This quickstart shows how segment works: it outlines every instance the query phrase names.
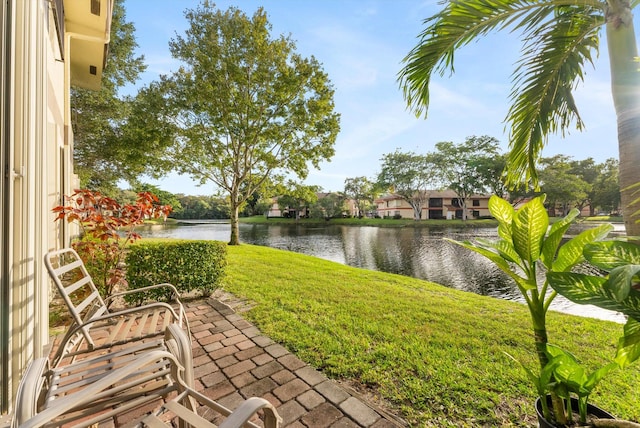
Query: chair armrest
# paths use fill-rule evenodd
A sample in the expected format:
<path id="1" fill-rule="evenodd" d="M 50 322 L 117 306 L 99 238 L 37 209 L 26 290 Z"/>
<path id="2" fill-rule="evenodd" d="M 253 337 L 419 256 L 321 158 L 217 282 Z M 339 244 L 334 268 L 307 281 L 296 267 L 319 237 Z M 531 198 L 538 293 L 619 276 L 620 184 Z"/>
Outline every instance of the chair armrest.
<path id="1" fill-rule="evenodd" d="M 275 428 L 279 426 L 282 420 L 271 403 L 262 398 L 256 397 L 251 397 L 245 401 L 228 416 L 219 426 L 219 428 L 241 428 L 250 420 L 257 411 L 262 410 L 264 411 L 264 424 L 265 428 Z"/>
<path id="2" fill-rule="evenodd" d="M 217 428 L 259 428 L 263 426 L 267 428 L 278 428 L 282 421 L 273 405 L 263 398 L 253 397 L 246 400 L 233 411 L 228 408 L 191 388 L 182 384 L 181 393 L 151 414 L 144 418 L 137 427 L 146 426 L 161 426 L 167 420 L 173 420 L 176 416 L 181 424 L 185 422 L 191 427 L 196 428 L 212 427 L 210 421 L 200 412 L 195 411 L 199 408 L 208 408 L 225 418 Z M 263 425 L 259 425 L 250 421 L 259 410 L 263 410 Z"/>
<path id="3" fill-rule="evenodd" d="M 28 366 L 20 381 L 16 395 L 15 408 L 11 423 L 12 428 L 20 427 L 23 423 L 37 414 L 39 401 L 40 397 L 45 381 L 44 373 L 49 370 L 49 360 L 44 357 L 33 360 Z"/>

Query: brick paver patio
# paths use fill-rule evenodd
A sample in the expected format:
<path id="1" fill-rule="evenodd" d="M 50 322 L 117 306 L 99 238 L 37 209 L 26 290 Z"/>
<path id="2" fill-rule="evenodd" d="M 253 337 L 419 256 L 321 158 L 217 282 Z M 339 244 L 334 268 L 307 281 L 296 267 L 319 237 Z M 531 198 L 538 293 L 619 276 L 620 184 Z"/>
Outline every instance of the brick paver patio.
<path id="1" fill-rule="evenodd" d="M 185 302 L 194 339 L 193 348 L 196 383 L 196 388 L 211 398 L 230 408 L 234 408 L 245 399 L 252 396 L 261 396 L 276 406 L 285 427 L 368 427 L 377 428 L 407 426 L 402 420 L 383 411 L 354 392 L 327 378 L 323 374 L 304 363 L 283 347 L 264 335 L 232 308 L 215 298 Z"/>

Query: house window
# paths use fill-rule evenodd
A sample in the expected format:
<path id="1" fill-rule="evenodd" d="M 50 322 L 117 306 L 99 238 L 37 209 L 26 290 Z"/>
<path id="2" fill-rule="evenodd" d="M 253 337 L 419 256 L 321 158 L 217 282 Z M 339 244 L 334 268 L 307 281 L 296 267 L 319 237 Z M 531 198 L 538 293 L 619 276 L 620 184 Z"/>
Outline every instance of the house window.
<path id="1" fill-rule="evenodd" d="M 472 215 L 474 218 L 478 218 L 480 216 L 480 212 L 476 210 L 475 209 L 472 213 Z"/>
<path id="2" fill-rule="evenodd" d="M 443 210 L 441 209 L 437 209 L 435 210 L 430 210 L 429 213 L 429 217 L 432 219 L 442 219 L 443 217 Z"/>
<path id="3" fill-rule="evenodd" d="M 451 205 L 454 207 L 461 207 L 461 202 L 459 198 L 453 198 L 451 202 Z"/>
<path id="4" fill-rule="evenodd" d="M 475 207 L 479 207 L 480 205 L 480 200 L 475 199 L 473 200 L 472 201 L 472 206 Z"/>
<path id="5" fill-rule="evenodd" d="M 443 205 L 443 199 L 441 198 L 430 198 L 429 201 L 429 207 L 442 207 Z M 440 212 L 441 214 L 441 209 Z"/>

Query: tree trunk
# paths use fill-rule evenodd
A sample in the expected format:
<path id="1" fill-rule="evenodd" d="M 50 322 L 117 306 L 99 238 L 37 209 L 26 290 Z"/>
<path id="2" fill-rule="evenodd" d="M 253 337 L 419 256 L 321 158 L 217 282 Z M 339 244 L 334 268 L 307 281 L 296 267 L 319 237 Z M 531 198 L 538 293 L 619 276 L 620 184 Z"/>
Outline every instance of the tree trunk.
<path id="1" fill-rule="evenodd" d="M 468 217 L 467 212 L 467 199 L 465 198 L 463 199 L 462 200 L 462 219 L 463 221 L 467 221 Z"/>
<path id="2" fill-rule="evenodd" d="M 414 203 L 409 204 L 412 206 L 414 213 L 414 220 L 417 221 L 421 219 L 421 217 L 422 205 L 414 202 Z"/>
<path id="3" fill-rule="evenodd" d="M 627 236 L 640 236 L 640 224 L 636 222 L 640 219 L 640 186 L 640 178 L 638 166 L 640 162 L 640 74 L 638 70 L 639 66 L 635 59 L 638 55 L 636 40 L 629 0 L 610 0 L 606 26 L 612 83 L 612 93 L 617 117 L 619 153 L 619 177 L 621 193 L 621 205 Z"/>
<path id="4" fill-rule="evenodd" d="M 230 238 L 229 245 L 240 245 L 239 238 L 239 228 L 238 224 L 239 224 L 238 220 L 239 214 L 239 207 L 235 199 L 232 196 L 231 201 L 231 221 L 230 219 L 231 225 L 231 234 Z"/>

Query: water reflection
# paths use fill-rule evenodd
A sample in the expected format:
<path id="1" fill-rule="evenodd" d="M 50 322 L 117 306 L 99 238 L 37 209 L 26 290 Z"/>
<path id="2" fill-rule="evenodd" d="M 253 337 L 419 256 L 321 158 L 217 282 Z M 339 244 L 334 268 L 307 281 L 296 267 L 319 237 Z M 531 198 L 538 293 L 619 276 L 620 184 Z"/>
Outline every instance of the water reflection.
<path id="1" fill-rule="evenodd" d="M 298 252 L 356 267 L 405 275 L 427 280 L 450 287 L 482 295 L 523 302 L 522 297 L 512 280 L 492 263 L 478 254 L 446 241 L 444 236 L 455 240 L 473 240 L 477 238 L 497 239 L 496 228 L 402 228 L 356 227 L 333 225 L 322 227 L 308 227 L 299 225 L 241 224 L 239 232 L 241 242 Z M 230 225 L 218 222 L 185 226 L 164 227 L 145 230 L 141 234 L 145 236 L 228 241 L 230 234 Z M 575 305 L 560 296 L 553 301 L 552 309 L 575 314 L 624 322 L 622 316 L 591 306 Z M 588 226 L 578 226 L 572 229 L 571 234 L 576 234 Z"/>

